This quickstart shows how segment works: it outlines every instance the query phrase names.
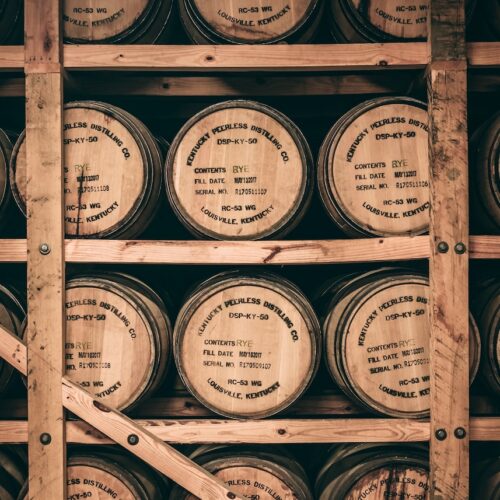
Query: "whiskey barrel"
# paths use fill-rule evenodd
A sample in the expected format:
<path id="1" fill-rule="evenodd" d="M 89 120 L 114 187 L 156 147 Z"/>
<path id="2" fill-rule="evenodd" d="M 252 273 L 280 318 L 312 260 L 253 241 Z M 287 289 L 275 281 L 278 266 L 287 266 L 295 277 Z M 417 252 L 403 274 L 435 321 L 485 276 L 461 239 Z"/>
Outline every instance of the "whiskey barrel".
<path id="1" fill-rule="evenodd" d="M 392 0 L 327 0 L 329 10 L 328 17 L 331 33 L 334 40 L 340 43 L 393 42 L 423 40 L 427 38 L 428 15 L 430 11 L 430 0 L 400 0 L 396 2 Z M 466 2 L 466 15 L 469 20 L 476 1 L 472 0 Z"/>
<path id="2" fill-rule="evenodd" d="M 471 465 L 471 500 L 498 500 L 500 497 L 500 455 L 497 450 L 492 450 L 483 457 L 482 453 Z M 498 446 L 492 443 L 493 447 Z"/>
<path id="3" fill-rule="evenodd" d="M 369 100 L 359 105 L 340 118 L 327 135 L 321 147 L 318 160 L 318 186 L 322 201 L 331 219 L 342 231 L 351 236 L 377 236 L 418 235 L 428 231 L 430 206 L 427 114 L 425 104 L 412 98 L 402 97 L 388 97 Z"/>
<path id="4" fill-rule="evenodd" d="M 325 363 L 332 378 L 345 394 L 368 411 L 401 418 L 416 418 L 428 416 L 430 406 L 430 369 L 429 282 L 426 276 L 409 270 L 385 268 L 379 271 L 372 271 L 332 283 L 330 293 L 323 293 L 323 331 Z M 480 354 L 480 342 L 476 324 L 471 316 L 470 325 L 470 379 L 474 379 L 478 369 Z"/>
<path id="5" fill-rule="evenodd" d="M 23 0 L 0 0 L 0 45 L 11 44 L 23 44 Z"/>
<path id="6" fill-rule="evenodd" d="M 164 43 L 169 40 L 175 19 L 173 11 L 174 0 L 116 0 L 97 2 L 90 0 L 64 0 L 63 7 L 63 25 L 65 41 L 71 43 L 94 43 L 105 44 L 109 43 L 140 44 Z"/>
<path id="7" fill-rule="evenodd" d="M 334 447 L 327 461 L 318 474 L 315 486 L 317 500 L 339 499 L 352 500 L 375 500 L 383 498 L 406 498 L 423 499 L 428 498 L 430 486 L 429 475 L 428 452 L 423 446 L 404 444 L 372 444 L 342 445 Z"/>
<path id="8" fill-rule="evenodd" d="M 69 452 L 69 457 L 67 461 L 67 499 L 100 498 L 113 498 L 123 500 L 156 500 L 169 498 L 170 490 L 169 483 L 165 478 L 148 466 L 131 455 L 110 447 L 104 447 L 100 449 L 77 449 Z M 28 500 L 28 487 L 27 482 L 18 500 Z"/>
<path id="9" fill-rule="evenodd" d="M 67 281 L 65 306 L 66 318 L 66 373 L 70 380 L 80 385 L 104 403 L 119 410 L 129 410 L 153 393 L 164 380 L 168 369 L 171 349 L 171 326 L 162 299 L 144 283 L 128 275 L 115 273 L 85 274 Z"/>
<path id="10" fill-rule="evenodd" d="M 220 0 L 216 2 L 208 2 L 204 0 L 179 0 L 180 18 L 187 34 L 194 43 L 201 44 L 267 44 L 281 42 L 296 43 L 304 43 L 309 41 L 314 37 L 320 21 L 323 2 L 319 0 L 270 0 L 266 2 L 254 2 L 246 5 L 228 0 Z"/>
<path id="11" fill-rule="evenodd" d="M 0 325 L 15 335 L 22 336 L 22 326 L 25 319 L 26 313 L 25 301 L 20 292 L 9 286 L 0 284 Z M 14 368 L 9 364 L 5 362 L 3 358 L 0 358 L 0 394 L 6 390 L 15 372 Z"/>
<path id="12" fill-rule="evenodd" d="M 10 446 L 2 445 L 0 448 L 0 498 L 3 500 L 17 500 L 19 494 L 26 480 L 27 474 L 27 455 L 25 449 L 18 446 Z"/>
<path id="13" fill-rule="evenodd" d="M 473 136 L 471 141 L 470 156 L 471 202 L 474 222 L 479 228 L 500 234 L 500 182 L 499 178 L 500 160 L 500 113 L 497 113 L 494 117 L 486 122 Z"/>
<path id="14" fill-rule="evenodd" d="M 301 465 L 282 447 L 244 446 L 204 446 L 192 453 L 190 458 L 223 481 L 235 492 L 246 498 L 266 500 L 281 500 L 290 499 L 309 500 L 313 499 L 306 474 Z M 194 500 L 197 498 L 178 486 L 173 489 L 169 500 Z"/>
<path id="15" fill-rule="evenodd" d="M 253 240 L 278 235 L 283 236 L 297 224 L 309 204 L 311 194 L 312 158 L 310 150 L 304 137 L 297 127 L 284 115 L 268 106 L 251 101 L 237 100 L 216 104 L 202 111 L 189 120 L 176 136 L 169 151 L 166 166 L 166 188 L 171 205 L 181 222 L 196 236 L 228 240 Z"/>
<path id="16" fill-rule="evenodd" d="M 4 225 L 6 221 L 4 219 L 11 197 L 9 183 L 9 164 L 13 146 L 8 134 L 0 128 L 0 225 Z"/>
<path id="17" fill-rule="evenodd" d="M 479 292 L 475 307 L 477 321 L 481 338 L 482 349 L 481 364 L 481 373 L 484 379 L 493 392 L 500 397 L 500 280 L 490 280 Z"/>
<path id="18" fill-rule="evenodd" d="M 140 121 L 122 109 L 104 103 L 89 101 L 80 101 L 65 105 L 64 120 L 64 142 L 65 164 L 64 177 L 66 234 L 70 237 L 85 238 L 133 238 L 146 229 L 157 207 L 161 188 L 162 165 L 163 161 L 159 147 L 151 134 Z M 20 209 L 26 214 L 26 143 L 24 132 L 16 143 L 12 157 L 10 179 L 13 194 Z"/>
<path id="19" fill-rule="evenodd" d="M 276 275 L 261 273 L 228 272 L 219 274 L 199 285 L 190 296 L 180 311 L 174 330 L 174 355 L 179 373 L 186 387 L 201 403 L 218 414 L 233 418 L 262 418 L 278 413 L 289 406 L 302 395 L 309 385 L 318 367 L 321 345 L 318 321 L 311 306 L 303 294 L 290 282 Z"/>

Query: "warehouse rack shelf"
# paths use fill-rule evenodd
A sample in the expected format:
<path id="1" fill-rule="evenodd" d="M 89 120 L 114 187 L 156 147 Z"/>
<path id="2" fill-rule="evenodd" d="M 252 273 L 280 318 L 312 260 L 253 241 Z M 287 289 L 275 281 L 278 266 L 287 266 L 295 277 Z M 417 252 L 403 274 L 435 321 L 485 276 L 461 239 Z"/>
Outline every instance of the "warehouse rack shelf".
<path id="1" fill-rule="evenodd" d="M 414 420 L 374 418 L 366 419 L 297 419 L 291 419 L 243 421 L 215 419 L 179 420 L 161 419 L 136 420 L 135 422 L 161 440 L 176 444 L 199 444 L 222 443 L 245 444 L 301 444 L 378 442 L 424 442 L 430 440 L 430 422 Z M 111 444 L 111 440 L 84 422 L 67 421 L 66 426 L 67 442 L 83 444 Z M 475 441 L 491 441 L 500 439 L 499 432 L 500 418 L 475 417 L 471 419 L 470 430 L 470 440 Z M 26 443 L 28 439 L 28 421 L 0 421 L 0 443 Z"/>
<path id="2" fill-rule="evenodd" d="M 199 72 L 264 71 L 276 72 L 281 71 L 374 71 L 394 69 L 422 69 L 430 62 L 427 43 L 410 43 L 362 44 L 314 45 L 229 46 L 210 46 L 176 45 L 172 46 L 108 45 L 65 45 L 63 50 L 64 68 L 68 70 L 103 70 Z M 467 57 L 471 69 L 500 67 L 500 42 L 474 42 L 467 45 Z M 24 52 L 22 46 L 0 46 L 0 71 L 22 71 L 24 67 Z"/>
<path id="3" fill-rule="evenodd" d="M 339 45 L 215 46 L 62 46 L 60 34 L 60 3 L 56 0 L 39 1 L 26 0 L 26 46 L 0 46 L 0 97 L 26 95 L 30 167 L 32 184 L 29 200 L 28 240 L 0 240 L 0 262 L 28 262 L 30 310 L 28 350 L 5 332 L 0 332 L 0 354 L 26 374 L 26 358 L 29 358 L 28 397 L 29 420 L 12 420 L 2 409 L 0 443 L 29 442 L 31 497 L 39 499 L 64 497 L 65 479 L 64 443 L 108 443 L 104 433 L 183 485 L 188 477 L 191 491 L 204 498 L 236 498 L 222 485 L 159 442 L 186 443 L 223 442 L 307 443 L 409 441 L 430 441 L 431 486 L 434 497 L 468 499 L 468 441 L 500 440 L 500 418 L 484 416 L 493 405 L 483 399 L 470 396 L 474 407 L 482 407 L 481 416 L 469 417 L 467 336 L 459 333 L 467 329 L 468 259 L 500 259 L 500 236 L 469 236 L 467 212 L 456 200 L 467 200 L 467 132 L 463 122 L 467 101 L 467 69 L 470 91 L 499 91 L 500 43 L 475 42 L 464 45 L 463 0 L 432 0 L 431 43 Z M 430 259 L 432 301 L 433 374 L 431 421 L 361 417 L 342 395 L 308 397 L 286 418 L 257 421 L 230 421 L 223 419 L 192 419 L 206 414 L 193 408 L 193 398 L 169 398 L 173 418 L 132 420 L 104 408 L 63 378 L 63 332 L 64 263 L 219 264 L 324 264 Z M 62 141 L 61 124 L 63 89 L 69 94 L 92 87 L 92 95 L 209 96 L 244 95 L 323 95 L 402 92 L 426 71 L 429 77 L 430 116 L 433 129 L 431 151 L 433 180 L 431 236 L 348 240 L 232 242 L 200 241 L 121 241 L 65 240 L 62 235 Z M 444 240 L 450 243 L 465 242 L 469 252 L 459 255 L 451 250 L 443 255 L 436 251 L 437 242 Z M 341 418 L 299 418 L 313 405 L 321 409 L 314 415 L 325 417 L 333 412 Z M 64 420 L 62 405 L 87 422 Z M 107 83 L 102 75 L 111 70 L 127 76 Z M 39 439 L 41 432 L 51 433 L 52 444 L 44 447 Z M 436 429 L 446 429 L 450 438 L 439 442 L 435 437 Z M 454 430 L 462 426 L 468 431 L 465 439 L 454 438 Z M 140 437 L 140 445 L 130 446 L 126 440 L 132 433 Z M 50 255 L 39 255 L 40 243 L 50 243 Z M 407 75 L 401 79 L 392 77 L 396 71 Z M 53 182 L 45 182 L 49 170 Z"/>
<path id="4" fill-rule="evenodd" d="M 356 245 L 352 245 L 352 240 L 333 240 L 241 241 L 141 240 L 65 240 L 65 262 L 75 263 L 168 264 L 204 264 L 259 265 L 263 264 L 276 265 L 341 264 L 339 263 L 405 261 L 430 258 L 431 242 L 428 236 L 403 237 L 356 239 Z M 470 259 L 500 259 L 500 236 L 470 236 Z M 27 262 L 27 242 L 23 239 L 5 239 L 0 242 L 0 262 Z"/>

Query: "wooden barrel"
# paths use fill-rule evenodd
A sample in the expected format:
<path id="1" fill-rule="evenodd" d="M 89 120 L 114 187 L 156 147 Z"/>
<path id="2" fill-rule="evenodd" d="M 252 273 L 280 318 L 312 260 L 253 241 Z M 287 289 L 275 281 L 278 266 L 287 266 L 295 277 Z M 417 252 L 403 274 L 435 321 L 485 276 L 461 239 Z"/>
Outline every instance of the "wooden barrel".
<path id="1" fill-rule="evenodd" d="M 318 367 L 321 345 L 318 321 L 311 306 L 303 294 L 290 282 L 275 275 L 261 273 L 251 274 L 236 272 L 228 272 L 219 274 L 200 284 L 190 296 L 179 313 L 174 331 L 174 354 L 179 373 L 188 390 L 203 404 L 216 413 L 233 418 L 261 418 L 275 414 L 291 405 L 307 389 Z"/>
<path id="2" fill-rule="evenodd" d="M 6 132 L 0 129 L 0 225 L 4 225 L 7 221 L 4 219 L 11 197 L 9 183 L 9 165 L 13 146 L 9 136 Z"/>
<path id="3" fill-rule="evenodd" d="M 499 178 L 500 164 L 500 113 L 497 113 L 494 117 L 486 122 L 473 136 L 471 141 L 470 156 L 471 203 L 474 224 L 479 228 L 500 234 L 500 182 Z"/>
<path id="4" fill-rule="evenodd" d="M 406 444 L 388 444 L 370 444 L 342 445 L 333 447 L 327 461 L 317 476 L 315 487 L 317 500 L 341 499 L 346 500 L 376 500 L 384 498 L 408 498 L 424 500 L 428 498 L 430 486 L 429 475 L 428 452 L 423 446 Z"/>
<path id="5" fill-rule="evenodd" d="M 157 207 L 161 189 L 162 167 L 163 162 L 160 150 L 154 138 L 141 122 L 122 109 L 104 103 L 89 101 L 80 101 L 65 105 L 64 122 L 64 138 L 65 168 L 64 177 L 66 234 L 70 237 L 85 238 L 133 238 L 145 230 L 152 218 Z M 16 143 L 12 157 L 10 179 L 13 194 L 21 210 L 26 214 L 26 143 L 24 132 Z"/>
<path id="6" fill-rule="evenodd" d="M 23 44 L 23 0 L 0 0 L 0 45 L 11 44 Z"/>
<path id="7" fill-rule="evenodd" d="M 129 410 L 154 392 L 164 380 L 168 369 L 171 350 L 171 326 L 162 299 L 144 283 L 130 276 L 116 273 L 84 274 L 67 281 L 65 306 L 66 318 L 66 375 L 74 382 L 79 384 L 104 403 L 119 410 Z"/>
<path id="8" fill-rule="evenodd" d="M 471 494 L 470 498 L 473 500 L 498 500 L 500 497 L 500 454 L 497 449 L 489 451 L 488 456 L 479 455 L 471 464 Z M 492 443 L 492 448 L 497 447 L 496 443 Z"/>
<path id="9" fill-rule="evenodd" d="M 15 335 L 22 336 L 22 328 L 26 313 L 25 301 L 21 293 L 14 288 L 10 286 L 0 284 L 0 325 Z M 0 358 L 0 394 L 6 390 L 15 372 L 13 367 Z"/>
<path id="10" fill-rule="evenodd" d="M 430 205 L 427 114 L 425 104 L 412 98 L 402 97 L 388 97 L 369 100 L 359 105 L 340 118 L 328 134 L 321 147 L 318 159 L 318 185 L 321 198 L 328 213 L 337 226 L 349 236 L 386 236 L 423 234 L 428 230 Z"/>
<path id="11" fill-rule="evenodd" d="M 109 43 L 138 44 L 164 43 L 169 40 L 175 19 L 173 11 L 174 0 L 115 0 L 96 2 L 92 0 L 65 0 L 63 4 L 63 25 L 65 41 L 71 43 L 94 43 L 105 44 Z"/>
<path id="12" fill-rule="evenodd" d="M 179 0 L 180 18 L 187 34 L 194 43 L 201 44 L 266 44 L 282 42 L 292 42 L 304 43 L 310 41 L 316 33 L 320 21 L 323 4 L 322 0 L 274 0 L 251 2 L 245 5 L 231 0 L 220 0 L 216 2 L 208 2 L 204 0 Z"/>
<path id="13" fill-rule="evenodd" d="M 194 234 L 200 237 L 228 240 L 253 240 L 278 235 L 282 236 L 291 230 L 301 218 L 309 203 L 312 190 L 312 155 L 304 137 L 297 127 L 284 115 L 268 106 L 256 102 L 237 100 L 217 104 L 202 111 L 189 120 L 175 137 L 168 155 L 166 167 L 166 188 L 173 209 L 183 224 Z"/>
<path id="14" fill-rule="evenodd" d="M 3 500 L 17 500 L 19 494 L 26 480 L 28 470 L 27 461 L 27 454 L 25 448 L 18 446 L 10 446 L 2 445 L 0 448 L 0 498 Z"/>
<path id="15" fill-rule="evenodd" d="M 481 337 L 482 350 L 481 361 L 481 374 L 488 385 L 497 396 L 500 396 L 500 280 L 491 280 L 482 287 L 475 301 L 475 311 Z"/>
<path id="16" fill-rule="evenodd" d="M 330 31 L 335 41 L 340 43 L 393 42 L 425 40 L 427 36 L 428 15 L 430 11 L 430 0 L 424 0 L 373 0 L 327 0 Z M 470 17 L 476 2 L 472 0 L 466 2 L 467 19 Z"/>
<path id="17" fill-rule="evenodd" d="M 430 406 L 430 367 L 429 284 L 427 276 L 405 269 L 386 268 L 335 281 L 327 292 L 323 292 L 323 331 L 325 363 L 332 378 L 348 397 L 367 410 L 381 414 L 404 418 L 416 418 L 428 416 Z M 470 328 L 470 379 L 474 378 L 478 370 L 480 354 L 480 342 L 476 324 L 471 315 Z"/>
<path id="18" fill-rule="evenodd" d="M 286 500 L 313 500 L 306 474 L 301 465 L 283 448 L 278 447 L 248 446 L 203 446 L 190 455 L 190 458 L 223 481 L 235 492 L 246 498 L 265 500 Z M 173 489 L 169 500 L 194 500 L 197 498 L 178 486 Z"/>
<path id="19" fill-rule="evenodd" d="M 109 447 L 104 447 L 99 449 L 89 448 L 79 448 L 70 452 L 67 462 L 67 500 L 90 498 L 110 498 L 124 500 L 157 500 L 169 498 L 170 487 L 166 478 L 133 456 L 117 449 Z M 28 487 L 27 482 L 18 500 L 28 500 Z"/>

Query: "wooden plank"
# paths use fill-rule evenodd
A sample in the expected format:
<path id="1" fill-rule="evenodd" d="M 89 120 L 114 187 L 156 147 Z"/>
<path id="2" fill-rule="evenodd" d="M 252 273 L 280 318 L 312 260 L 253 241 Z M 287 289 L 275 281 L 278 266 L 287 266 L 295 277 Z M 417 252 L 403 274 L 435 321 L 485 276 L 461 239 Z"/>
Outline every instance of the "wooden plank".
<path id="1" fill-rule="evenodd" d="M 116 79 L 111 80 L 105 76 L 81 74 L 71 80 L 69 91 L 75 94 L 105 96 L 125 95 L 172 96 L 302 96 L 311 95 L 366 94 L 406 93 L 410 87 L 414 74 L 406 72 L 398 75 L 396 79 L 392 73 L 371 73 L 359 75 L 348 75 L 342 74 L 330 76 L 305 75 L 283 76 L 266 75 L 257 77 L 252 75 L 238 76 L 153 76 L 147 77 L 125 74 Z"/>
<path id="2" fill-rule="evenodd" d="M 30 498 L 63 498 L 65 487 L 65 467 L 64 416 L 61 397 L 60 382 L 63 371 L 64 321 L 63 317 L 64 283 L 64 251 L 62 187 L 62 122 L 61 118 L 62 82 L 60 73 L 32 74 L 27 76 L 27 196 L 28 230 L 27 249 L 28 283 L 28 408 L 30 419 L 29 459 L 30 463 Z M 47 432 L 51 437 L 50 445 L 41 444 L 41 435 Z M 42 254 L 43 245 L 48 245 L 50 252 L 46 255 Z"/>
<path id="3" fill-rule="evenodd" d="M 366 44 L 360 45 L 322 45 L 319 50 L 328 54 L 323 55 L 323 61 L 319 61 L 322 70 L 362 69 L 385 70 L 386 66 L 381 61 L 391 62 L 390 68 L 405 68 L 422 69 L 428 61 L 426 54 L 425 44 L 389 44 L 398 48 L 401 57 L 397 57 L 398 50 L 383 51 L 378 44 L 370 44 L 371 51 L 367 50 Z M 148 56 L 144 47 L 138 52 L 147 59 L 141 60 L 140 55 L 133 55 L 130 62 L 129 56 L 122 53 L 130 51 L 128 46 L 115 46 L 118 52 L 111 46 L 103 46 L 108 49 L 105 55 L 99 56 L 100 45 L 94 50 L 88 50 L 95 46 L 70 46 L 65 47 L 68 69 L 109 69 L 103 61 L 109 61 L 115 55 L 119 59 L 111 66 L 116 69 L 143 70 L 145 64 L 154 64 L 156 69 L 162 69 L 163 59 L 159 59 L 157 55 Z M 234 55 L 225 67 L 224 62 L 204 61 L 203 56 L 210 56 L 213 52 L 200 50 L 201 58 L 188 49 L 198 48 L 191 46 L 182 47 L 178 60 L 175 56 L 176 46 L 171 46 L 165 58 L 165 70 L 211 70 L 215 67 L 214 71 L 231 69 L 229 63 L 234 61 Z M 467 52 L 470 66 L 476 68 L 496 68 L 500 66 L 500 42 L 472 42 L 467 45 Z M 23 46 L 0 46 L 0 71 L 21 71 L 24 66 Z M 278 61 L 287 66 L 278 68 L 279 70 L 288 69 L 295 72 L 298 67 L 305 65 L 307 70 L 319 69 L 307 60 L 307 47 L 295 66 L 289 57 L 282 58 L 277 55 Z M 250 69 L 251 61 L 238 61 L 236 69 Z M 334 54 L 341 53 L 343 48 L 349 48 L 349 55 L 354 55 L 352 66 L 349 57 Z M 219 49 L 217 53 L 219 57 L 225 57 L 226 52 Z M 265 60 L 266 69 L 272 69 L 272 63 Z M 86 60 L 79 61 L 79 51 Z M 158 52 L 163 48 L 147 47 Z M 133 68 L 133 61 L 141 67 Z M 272 54 L 273 46 L 268 46 Z M 401 59 L 403 51 L 406 59 Z M 388 53 L 387 60 L 382 56 Z M 269 54 L 267 59 L 273 59 Z"/>
<path id="4" fill-rule="evenodd" d="M 205 407 L 193 397 L 186 395 L 173 395 L 162 397 L 155 397 L 143 403 L 133 411 L 131 416 L 136 419 L 196 418 L 205 417 L 213 417 L 217 416 Z M 357 416 L 368 416 L 367 412 L 356 406 L 346 396 L 339 394 L 318 394 L 318 395 L 302 397 L 283 413 L 283 418 L 330 417 L 344 417 L 348 415 Z M 471 395 L 471 414 L 475 416 L 493 417 L 500 416 L 500 403 L 494 396 L 480 395 Z M 27 418 L 26 399 L 4 399 L 0 409 L 0 419 L 9 420 Z"/>
<path id="5" fill-rule="evenodd" d="M 356 245 L 352 245 L 352 240 L 302 240 L 239 242 L 223 242 L 188 240 L 169 241 L 137 240 L 66 240 L 66 261 L 73 263 L 126 263 L 149 264 L 213 264 L 220 263 L 223 257 L 228 264 L 277 264 L 281 265 L 294 264 L 318 264 L 427 259 L 430 255 L 430 247 L 427 235 L 413 238 L 404 237 L 383 239 L 381 244 L 379 239 L 357 239 Z M 500 236 L 470 236 L 470 259 L 500 259 Z M 27 254 L 26 239 L 5 239 L 0 246 L 0 263 L 17 263 L 26 262 Z M 280 246 L 282 250 L 269 259 L 276 246 Z"/>
<path id="6" fill-rule="evenodd" d="M 411 431 L 399 432 L 400 421 L 396 419 L 386 419 L 384 425 L 379 424 L 379 419 L 366 419 L 364 427 L 359 424 L 359 419 L 297 419 L 260 421 L 196 420 L 148 420 L 135 420 L 134 422 L 155 436 L 171 443 L 186 444 L 233 443 L 240 444 L 271 443 L 275 444 L 308 443 L 363 442 L 371 441 L 376 442 L 393 441 L 396 435 L 410 437 L 411 441 L 420 442 L 428 441 L 430 434 L 429 422 L 411 420 L 412 426 Z M 79 421 L 68 421 L 66 425 L 68 442 L 76 444 L 109 444 L 113 442 L 87 424 Z M 500 417 L 477 417 L 470 420 L 471 441 L 500 441 Z M 0 420 L 0 444 L 27 443 L 28 425 L 26 420 Z M 279 428 L 288 429 L 289 433 L 284 435 L 278 434 L 272 424 L 277 424 Z M 382 436 L 376 436 L 376 432 L 371 432 L 366 428 L 373 424 L 377 430 L 382 429 Z M 310 431 L 319 424 L 319 429 L 314 434 Z M 260 432 L 267 432 L 269 437 L 260 437 Z M 398 430 L 390 432 L 393 422 Z"/>
<path id="7" fill-rule="evenodd" d="M 28 443 L 29 469 L 29 499 L 66 498 L 66 453 L 64 413 L 60 386 L 64 368 L 64 336 L 65 324 L 63 309 L 65 284 L 64 277 L 63 153 L 62 124 L 63 89 L 61 74 L 61 45 L 60 0 L 25 0 L 26 134 L 27 176 L 27 253 L 28 299 L 27 339 L 29 436 Z"/>
<path id="8" fill-rule="evenodd" d="M 430 272 L 431 296 L 431 441 L 430 454 L 431 476 L 431 497 L 437 499 L 467 499 L 469 486 L 469 325 L 468 280 L 469 273 L 468 252 L 469 245 L 468 226 L 467 72 L 465 56 L 465 29 L 464 0 L 431 0 L 430 44 L 431 60 L 429 71 L 430 156 L 431 174 L 431 247 Z M 456 245 L 463 245 L 463 253 Z"/>
<path id="9" fill-rule="evenodd" d="M 354 246 L 351 240 L 234 242 L 202 241 L 120 241 L 72 240 L 67 242 L 67 262 L 90 262 L 127 263 L 135 262 L 157 264 L 165 263 L 176 264 L 206 264 L 210 263 L 241 264 L 247 263 L 280 265 L 287 264 L 313 264 L 422 259 L 427 257 L 429 252 L 429 237 L 404 237 L 380 239 L 359 239 Z"/>
<path id="10" fill-rule="evenodd" d="M 24 48 L 21 46 L 0 46 L 0 71 L 23 71 L 24 67 Z"/>
<path id="11" fill-rule="evenodd" d="M 467 57 L 470 68 L 496 68 L 500 67 L 500 42 L 475 42 L 467 44 Z"/>
<path id="12" fill-rule="evenodd" d="M 186 71 L 239 71 L 251 69 L 257 71 L 329 71 L 391 69 L 415 69 L 424 68 L 428 61 L 426 43 L 391 43 L 386 44 L 304 45 L 264 45 L 260 46 L 224 45 L 207 45 L 203 46 L 189 45 L 166 46 L 114 45 L 65 45 L 64 50 L 65 67 L 71 70 L 91 69 L 95 70 Z"/>

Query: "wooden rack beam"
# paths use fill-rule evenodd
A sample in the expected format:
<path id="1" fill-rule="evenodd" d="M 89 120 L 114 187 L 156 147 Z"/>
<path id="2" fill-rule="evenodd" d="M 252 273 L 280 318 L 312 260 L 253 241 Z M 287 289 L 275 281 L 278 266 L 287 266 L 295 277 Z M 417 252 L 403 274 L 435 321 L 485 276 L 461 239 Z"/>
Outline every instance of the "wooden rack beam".
<path id="1" fill-rule="evenodd" d="M 427 442 L 430 437 L 430 423 L 414 420 L 386 419 L 373 418 L 365 419 L 294 419 L 250 421 L 195 419 L 197 420 L 161 419 L 136 420 L 132 422 L 158 439 L 173 444 L 209 444 L 213 443 L 252 444 L 317 444 L 363 442 Z M 67 421 L 66 426 L 67 443 L 99 445 L 115 443 L 90 425 L 81 421 Z M 500 441 L 500 417 L 477 417 L 470 420 L 470 440 L 479 442 Z M 1 420 L 0 425 L 0 444 L 23 443 L 27 442 L 28 424 L 27 420 Z"/>
<path id="2" fill-rule="evenodd" d="M 64 45 L 65 68 L 73 70 L 81 70 L 174 71 L 204 71 L 209 72 L 250 70 L 255 71 L 384 71 L 388 69 L 424 69 L 429 60 L 426 43 L 391 43 L 387 44 L 364 44 L 314 45 L 242 46 L 179 46 L 81 45 Z M 467 45 L 468 62 L 471 68 L 498 68 L 500 64 L 500 42 L 474 42 Z M 0 71 L 22 71 L 24 67 L 23 46 L 0 46 Z"/>
<path id="3" fill-rule="evenodd" d="M 29 478 L 29 498 L 35 500 L 66 498 L 66 464 L 65 417 L 60 386 L 64 368 L 65 319 L 64 314 L 65 268 L 64 257 L 64 215 L 62 111 L 63 103 L 62 62 L 62 42 L 60 10 L 60 0 L 25 0 L 25 42 L 24 51 L 26 82 L 26 179 L 28 308 L 27 323 L 27 377 L 29 432 L 28 438 Z"/>
<path id="4" fill-rule="evenodd" d="M 429 265 L 431 293 L 430 309 L 431 331 L 430 353 L 431 363 L 431 428 L 430 465 L 431 498 L 465 500 L 469 498 L 469 313 L 469 217 L 467 105 L 467 66 L 465 40 L 465 0 L 431 0 L 429 44 L 431 59 L 428 75 L 429 120 L 430 124 L 429 145 L 431 176 L 431 256 Z"/>
<path id="5" fill-rule="evenodd" d="M 303 240 L 239 242 L 184 240 L 173 241 L 159 240 L 66 240 L 65 245 L 66 262 L 71 263 L 169 264 L 256 264 L 281 265 L 330 264 L 399 261 L 427 259 L 430 255 L 430 245 L 428 235 L 418 237 L 400 237 L 380 239 L 358 239 L 355 246 L 351 240 Z M 470 241 L 470 259 L 500 259 L 500 236 L 471 236 Z M 0 242 L 0 263 L 19 263 L 26 262 L 26 239 L 7 239 Z"/>

